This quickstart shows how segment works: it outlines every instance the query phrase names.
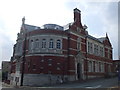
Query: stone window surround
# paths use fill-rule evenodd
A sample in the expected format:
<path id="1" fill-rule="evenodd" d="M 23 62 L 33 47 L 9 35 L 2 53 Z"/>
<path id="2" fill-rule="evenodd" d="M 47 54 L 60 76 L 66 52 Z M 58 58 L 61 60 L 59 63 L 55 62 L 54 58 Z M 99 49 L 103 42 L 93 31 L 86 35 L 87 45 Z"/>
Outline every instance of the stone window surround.
<path id="1" fill-rule="evenodd" d="M 95 55 L 104 57 L 105 54 L 104 50 L 104 46 L 103 46 L 100 44 L 93 42 L 90 40 L 88 40 L 87 43 L 87 52 L 91 54 L 94 54 Z M 88 43 L 92 43 L 92 51 L 89 52 L 89 48 L 88 50 L 89 46 Z M 97 45 L 97 48 L 94 46 Z M 99 49 L 102 48 L 102 50 Z M 97 52 L 97 54 L 94 53 Z"/>
<path id="2" fill-rule="evenodd" d="M 62 40 L 61 39 L 50 39 L 52 40 L 54 41 L 52 42 L 49 41 L 51 40 L 49 39 L 47 40 L 48 39 L 43 38 L 42 40 L 45 40 L 44 43 L 45 45 L 43 47 L 43 41 L 42 42 L 41 44 L 41 40 L 38 40 L 39 42 L 39 48 L 44 49 L 49 48 L 50 49 L 62 49 Z M 31 39 L 29 43 L 30 45 L 29 44 L 29 49 L 32 50 L 37 49 L 35 47 L 35 43 L 36 41 L 32 39 Z M 57 46 L 58 40 L 60 40 L 59 45 L 60 45 L 59 48 Z M 52 47 L 48 45 L 51 45 L 49 44 L 52 43 L 53 46 Z M 46 42 L 48 41 L 50 42 Z M 37 43 L 38 43 L 38 42 L 37 41 Z"/>

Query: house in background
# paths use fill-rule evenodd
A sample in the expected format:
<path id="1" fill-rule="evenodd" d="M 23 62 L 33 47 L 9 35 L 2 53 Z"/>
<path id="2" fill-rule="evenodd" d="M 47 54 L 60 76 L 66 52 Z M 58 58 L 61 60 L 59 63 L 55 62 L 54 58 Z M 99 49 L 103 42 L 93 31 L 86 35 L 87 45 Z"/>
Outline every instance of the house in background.
<path id="1" fill-rule="evenodd" d="M 11 69 L 11 62 L 9 61 L 2 61 L 2 72 L 1 70 L 2 74 L 2 81 L 6 82 L 7 83 L 11 82 L 10 81 L 10 77 L 11 71 L 10 73 Z"/>
<path id="2" fill-rule="evenodd" d="M 13 48 L 14 50 L 13 55 L 11 61 L 11 77 L 10 84 L 13 85 L 22 85 L 35 86 L 48 85 L 52 84 L 68 82 L 70 81 L 85 80 L 93 78 L 104 77 L 105 73 L 112 72 L 112 61 L 113 63 L 112 57 L 113 53 L 112 52 L 112 46 L 109 39 L 107 33 L 105 37 L 97 38 L 94 37 L 88 33 L 86 25 L 82 25 L 81 20 L 81 12 L 79 9 L 75 8 L 73 11 L 74 15 L 74 22 L 70 23 L 65 26 L 61 26 L 56 24 L 46 24 L 41 27 L 25 24 L 25 18 L 22 19 L 22 24 L 21 28 L 20 33 L 18 33 L 17 41 Z"/>
<path id="3" fill-rule="evenodd" d="M 113 60 L 113 70 L 114 72 L 118 72 L 120 68 L 120 60 Z"/>

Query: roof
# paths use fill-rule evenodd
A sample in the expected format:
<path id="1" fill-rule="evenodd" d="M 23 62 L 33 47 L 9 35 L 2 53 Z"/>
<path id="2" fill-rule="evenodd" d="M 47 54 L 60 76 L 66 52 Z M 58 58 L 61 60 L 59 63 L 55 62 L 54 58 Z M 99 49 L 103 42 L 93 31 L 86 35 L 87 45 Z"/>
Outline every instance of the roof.
<path id="1" fill-rule="evenodd" d="M 97 38 L 102 42 L 107 38 L 105 37 L 101 37 L 103 38 Z"/>
<path id="2" fill-rule="evenodd" d="M 75 22 L 70 22 L 72 23 L 68 23 L 68 24 L 63 26 L 64 30 L 66 30 L 70 28 L 68 27 L 74 23 Z"/>
<path id="3" fill-rule="evenodd" d="M 40 27 L 31 25 L 25 24 L 23 25 L 25 25 L 25 29 L 28 31 L 32 31 L 35 30 L 40 29 Z"/>
<path id="4" fill-rule="evenodd" d="M 90 35 L 87 35 L 87 37 L 91 39 L 99 42 L 102 43 L 100 39 L 99 41 L 99 39 L 94 37 Z"/>
<path id="5" fill-rule="evenodd" d="M 46 24 L 42 26 L 44 30 L 45 29 L 50 29 L 59 30 L 63 30 L 63 27 L 59 25 L 55 24 Z"/>

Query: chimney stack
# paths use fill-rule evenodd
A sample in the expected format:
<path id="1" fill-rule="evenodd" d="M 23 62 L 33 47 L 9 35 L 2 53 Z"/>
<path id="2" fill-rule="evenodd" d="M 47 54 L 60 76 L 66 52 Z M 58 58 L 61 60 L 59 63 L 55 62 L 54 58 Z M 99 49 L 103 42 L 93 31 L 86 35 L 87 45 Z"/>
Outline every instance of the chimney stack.
<path id="1" fill-rule="evenodd" d="M 82 26 L 81 21 L 81 11 L 79 9 L 75 8 L 74 11 L 74 22 L 76 25 L 81 27 Z"/>

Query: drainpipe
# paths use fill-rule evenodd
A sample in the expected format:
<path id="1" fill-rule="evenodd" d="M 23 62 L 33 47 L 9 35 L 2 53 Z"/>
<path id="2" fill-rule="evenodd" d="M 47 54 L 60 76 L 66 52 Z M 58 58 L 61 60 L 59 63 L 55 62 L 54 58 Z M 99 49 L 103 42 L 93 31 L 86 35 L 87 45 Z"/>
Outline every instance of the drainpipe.
<path id="1" fill-rule="evenodd" d="M 86 43 L 86 81 L 88 78 L 88 68 L 87 55 L 87 36 L 85 37 Z"/>
<path id="2" fill-rule="evenodd" d="M 68 55 L 67 62 L 66 61 L 67 64 L 67 73 L 69 76 L 69 61 L 70 57 L 69 59 L 70 49 L 69 51 L 70 45 L 70 34 L 68 30 L 68 43 L 67 50 L 68 48 L 67 52 L 68 50 L 67 55 L 68 53 L 67 57 Z"/>

